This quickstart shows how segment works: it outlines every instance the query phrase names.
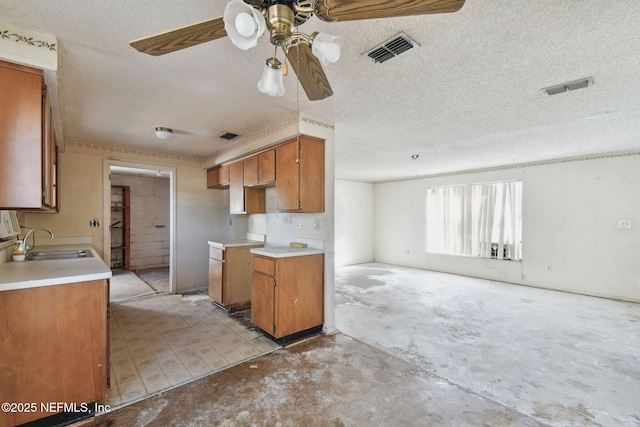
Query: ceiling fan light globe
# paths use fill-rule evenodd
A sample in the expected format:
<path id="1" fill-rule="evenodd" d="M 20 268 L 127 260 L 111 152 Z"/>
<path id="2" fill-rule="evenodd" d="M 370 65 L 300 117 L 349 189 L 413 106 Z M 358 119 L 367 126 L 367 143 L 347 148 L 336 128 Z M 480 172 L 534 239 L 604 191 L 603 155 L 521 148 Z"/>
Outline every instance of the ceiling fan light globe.
<path id="1" fill-rule="evenodd" d="M 283 72 L 281 67 L 275 68 L 267 64 L 264 67 L 262 77 L 257 85 L 258 88 L 261 92 L 270 96 L 281 96 L 285 93 L 284 85 Z"/>
<path id="2" fill-rule="evenodd" d="M 338 61 L 340 57 L 342 40 L 341 38 L 324 33 L 317 33 L 313 38 L 311 49 L 312 47 L 312 52 L 320 61 L 324 65 Z"/>
<path id="3" fill-rule="evenodd" d="M 245 12 L 241 12 L 236 16 L 235 21 L 235 27 L 238 33 L 244 37 L 250 37 L 256 32 L 257 28 L 255 21 L 252 16 Z"/>
<path id="4" fill-rule="evenodd" d="M 264 16 L 254 8 L 240 0 L 231 0 L 226 6 L 223 17 L 224 27 L 226 32 L 233 44 L 243 50 L 247 50 L 257 45 L 257 40 L 264 32 L 266 28 L 266 24 Z"/>

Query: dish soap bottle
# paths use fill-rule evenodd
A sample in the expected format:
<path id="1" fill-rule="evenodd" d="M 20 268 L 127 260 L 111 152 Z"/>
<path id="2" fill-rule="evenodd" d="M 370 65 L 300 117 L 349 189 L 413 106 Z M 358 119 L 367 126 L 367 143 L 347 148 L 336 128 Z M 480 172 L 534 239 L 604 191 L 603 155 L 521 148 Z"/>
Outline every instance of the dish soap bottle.
<path id="1" fill-rule="evenodd" d="M 13 260 L 16 261 L 24 261 L 25 259 L 25 246 L 23 241 L 21 240 L 16 240 L 13 251 Z"/>

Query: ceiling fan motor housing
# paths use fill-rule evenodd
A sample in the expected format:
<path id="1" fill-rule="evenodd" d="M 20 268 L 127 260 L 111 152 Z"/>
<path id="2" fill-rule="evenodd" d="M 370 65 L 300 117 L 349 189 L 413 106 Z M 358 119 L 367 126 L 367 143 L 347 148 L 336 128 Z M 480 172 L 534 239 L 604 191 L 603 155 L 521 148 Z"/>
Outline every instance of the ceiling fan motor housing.
<path id="1" fill-rule="evenodd" d="M 291 44 L 292 38 L 292 31 L 294 19 L 293 11 L 288 6 L 277 4 L 269 7 L 267 20 L 270 31 L 270 40 L 273 45 L 283 47 L 287 47 Z"/>

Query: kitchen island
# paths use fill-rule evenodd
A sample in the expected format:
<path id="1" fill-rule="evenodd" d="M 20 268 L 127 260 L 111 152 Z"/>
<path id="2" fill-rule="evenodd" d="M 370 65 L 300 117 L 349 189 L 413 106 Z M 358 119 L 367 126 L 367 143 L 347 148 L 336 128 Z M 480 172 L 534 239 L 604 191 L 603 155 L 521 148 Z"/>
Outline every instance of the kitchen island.
<path id="1" fill-rule="evenodd" d="M 111 271 L 90 245 L 52 245 L 38 247 L 36 251 L 70 251 L 83 250 L 91 255 L 82 258 L 29 260 L 21 262 L 10 261 L 0 265 L 0 401 L 9 403 L 8 410 L 0 412 L 0 426 L 11 426 L 50 416 L 60 412 L 71 412 L 88 415 L 96 410 L 95 402 L 106 397 L 109 371 L 109 282 Z"/>

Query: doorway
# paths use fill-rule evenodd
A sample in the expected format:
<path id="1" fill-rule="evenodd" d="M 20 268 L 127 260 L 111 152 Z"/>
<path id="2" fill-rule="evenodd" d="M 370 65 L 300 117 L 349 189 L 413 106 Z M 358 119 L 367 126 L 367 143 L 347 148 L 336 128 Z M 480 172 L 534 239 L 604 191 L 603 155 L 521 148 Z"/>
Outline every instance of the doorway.
<path id="1" fill-rule="evenodd" d="M 168 215 L 154 219 L 148 224 L 152 232 L 157 229 L 159 235 L 168 234 L 168 241 L 151 243 L 147 246 L 159 245 L 168 247 L 168 259 L 168 285 L 165 290 L 172 294 L 177 290 L 176 281 L 175 256 L 176 241 L 175 237 L 176 211 L 176 187 L 175 182 L 176 168 L 163 165 L 154 165 L 105 159 L 103 163 L 103 224 L 111 224 L 112 184 L 117 181 L 120 186 L 135 177 L 153 181 L 157 180 L 168 181 Z M 112 233 L 110 227 L 104 226 L 103 251 L 104 259 L 112 260 Z M 165 264 L 166 254 L 151 261 L 137 261 L 141 263 L 148 262 L 152 264 L 146 264 L 149 268 L 158 266 L 151 263 Z M 136 269 L 135 261 L 131 268 Z M 144 267 L 143 263 L 136 267 Z M 167 204 L 166 199 L 162 203 Z"/>

